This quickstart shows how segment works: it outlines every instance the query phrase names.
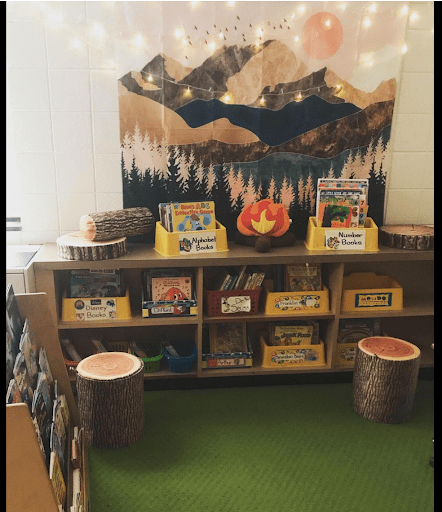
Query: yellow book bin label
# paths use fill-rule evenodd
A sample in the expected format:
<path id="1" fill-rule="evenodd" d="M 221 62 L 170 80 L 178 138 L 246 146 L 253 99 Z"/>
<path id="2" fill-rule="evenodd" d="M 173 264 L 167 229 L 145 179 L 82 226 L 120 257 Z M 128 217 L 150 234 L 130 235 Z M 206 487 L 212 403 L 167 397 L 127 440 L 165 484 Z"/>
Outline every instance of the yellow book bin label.
<path id="1" fill-rule="evenodd" d="M 382 307 L 392 307 L 392 292 L 381 292 L 379 293 L 355 293 L 355 307 L 359 308 Z"/>

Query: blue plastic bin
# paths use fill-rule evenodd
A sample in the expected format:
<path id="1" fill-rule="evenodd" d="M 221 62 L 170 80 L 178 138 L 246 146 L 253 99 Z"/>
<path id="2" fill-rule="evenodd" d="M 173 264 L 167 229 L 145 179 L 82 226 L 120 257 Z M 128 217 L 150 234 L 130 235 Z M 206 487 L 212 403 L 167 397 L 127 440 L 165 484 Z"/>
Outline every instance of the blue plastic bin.
<path id="1" fill-rule="evenodd" d="M 182 340 L 178 341 L 172 341 L 171 343 L 176 350 L 180 355 L 180 357 L 170 355 L 166 347 L 164 349 L 164 356 L 166 359 L 169 371 L 177 373 L 185 373 L 191 371 L 197 356 L 197 349 L 193 340 Z"/>

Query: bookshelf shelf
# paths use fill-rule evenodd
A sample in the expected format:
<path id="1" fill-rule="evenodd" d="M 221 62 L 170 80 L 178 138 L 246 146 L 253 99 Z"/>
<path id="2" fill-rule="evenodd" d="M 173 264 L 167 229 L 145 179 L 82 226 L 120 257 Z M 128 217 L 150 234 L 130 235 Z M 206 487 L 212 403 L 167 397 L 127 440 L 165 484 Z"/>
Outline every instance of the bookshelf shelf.
<path id="1" fill-rule="evenodd" d="M 229 242 L 229 251 L 187 256 L 162 256 L 150 245 L 129 244 L 127 254 L 116 259 L 94 262 L 64 260 L 58 256 L 56 244 L 45 244 L 34 258 L 33 267 L 37 290 L 47 293 L 50 309 L 60 337 L 67 330 L 79 338 L 83 337 L 84 330 L 127 338 L 132 335 L 145 336 L 170 334 L 170 339 L 180 339 L 184 335 L 194 337 L 198 350 L 198 357 L 195 371 L 188 374 L 176 374 L 163 369 L 153 374 L 146 374 L 144 379 L 176 379 L 190 377 L 204 378 L 224 376 L 253 375 L 263 375 L 283 373 L 339 372 L 353 369 L 334 366 L 334 355 L 336 350 L 339 320 L 353 318 L 380 318 L 382 330 L 394 337 L 400 337 L 418 345 L 422 352 L 421 366 L 432 366 L 434 362 L 434 352 L 430 347 L 433 335 L 434 303 L 434 252 L 396 249 L 380 246 L 378 251 L 309 251 L 302 240 L 291 247 L 274 248 L 268 253 L 258 253 L 252 247 L 238 245 Z M 316 311 L 281 316 L 265 312 L 262 292 L 258 312 L 254 314 L 211 316 L 203 309 L 206 280 L 223 267 L 240 267 L 244 265 L 254 265 L 269 268 L 275 264 L 306 263 L 322 263 L 329 295 L 329 308 L 325 311 Z M 289 369 L 263 369 L 255 356 L 252 368 L 222 369 L 202 369 L 202 344 L 204 327 L 215 323 L 246 322 L 255 336 L 252 342 L 257 343 L 259 330 L 268 322 L 294 320 L 320 320 L 321 340 L 324 340 L 326 365 Z M 61 298 L 66 277 L 71 269 L 95 269 L 124 269 L 130 296 L 132 318 L 127 320 L 79 322 L 61 322 Z M 143 271 L 152 268 L 165 268 L 190 269 L 194 271 L 198 309 L 197 316 L 143 318 L 141 311 L 142 294 L 140 285 Z M 341 312 L 341 302 L 344 276 L 354 272 L 371 272 L 383 275 L 390 275 L 403 286 L 404 306 L 401 310 L 349 312 Z M 412 322 L 416 328 L 404 331 L 401 327 L 403 323 Z"/>

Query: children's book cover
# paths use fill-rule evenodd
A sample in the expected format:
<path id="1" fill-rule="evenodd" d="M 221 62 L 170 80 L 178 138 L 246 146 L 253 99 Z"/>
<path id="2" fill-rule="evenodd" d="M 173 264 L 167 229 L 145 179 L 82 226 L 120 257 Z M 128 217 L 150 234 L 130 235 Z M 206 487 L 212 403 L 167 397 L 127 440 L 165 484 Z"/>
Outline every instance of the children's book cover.
<path id="1" fill-rule="evenodd" d="M 291 292 L 298 291 L 318 291 L 322 289 L 321 268 L 321 264 L 310 264 L 307 263 L 303 264 L 286 264 L 286 290 Z"/>
<path id="2" fill-rule="evenodd" d="M 274 345 L 278 345 L 283 346 L 290 345 L 311 344 L 312 340 L 313 330 L 313 325 L 276 325 L 274 333 Z"/>
<path id="3" fill-rule="evenodd" d="M 338 228 L 343 227 L 358 227 L 359 223 L 359 201 L 362 194 L 362 189 L 353 189 L 349 190 L 339 189 L 323 188 L 319 196 L 317 206 L 318 206 L 317 217 L 319 226 L 324 227 Z"/>
<path id="4" fill-rule="evenodd" d="M 169 301 L 186 300 L 192 298 L 192 279 L 190 275 L 185 276 L 167 277 L 152 277 L 151 281 L 152 291 L 152 301 Z"/>
<path id="5" fill-rule="evenodd" d="M 172 230 L 175 232 L 193 231 L 212 230 L 216 230 L 215 205 L 214 201 L 196 201 L 194 202 L 178 202 L 172 203 Z"/>

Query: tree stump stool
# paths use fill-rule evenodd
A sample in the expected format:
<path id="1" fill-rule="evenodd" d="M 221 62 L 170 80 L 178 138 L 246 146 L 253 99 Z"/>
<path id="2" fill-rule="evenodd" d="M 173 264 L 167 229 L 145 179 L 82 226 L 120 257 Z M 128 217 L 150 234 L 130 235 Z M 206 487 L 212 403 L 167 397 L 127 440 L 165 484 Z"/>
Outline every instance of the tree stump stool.
<path id="1" fill-rule="evenodd" d="M 138 440 L 142 435 L 144 424 L 144 364 L 138 357 L 122 352 L 105 352 L 90 356 L 80 361 L 77 367 L 77 381 L 78 405 L 81 425 L 84 430 L 85 444 L 100 448 L 115 448 L 127 446 Z"/>
<path id="2" fill-rule="evenodd" d="M 420 357 L 420 350 L 413 344 L 396 338 L 386 337 L 370 337 L 359 340 L 355 363 L 353 378 L 353 407 L 356 413 L 363 417 L 377 422 L 388 423 L 401 423 L 408 420 L 412 410 L 419 369 Z"/>

